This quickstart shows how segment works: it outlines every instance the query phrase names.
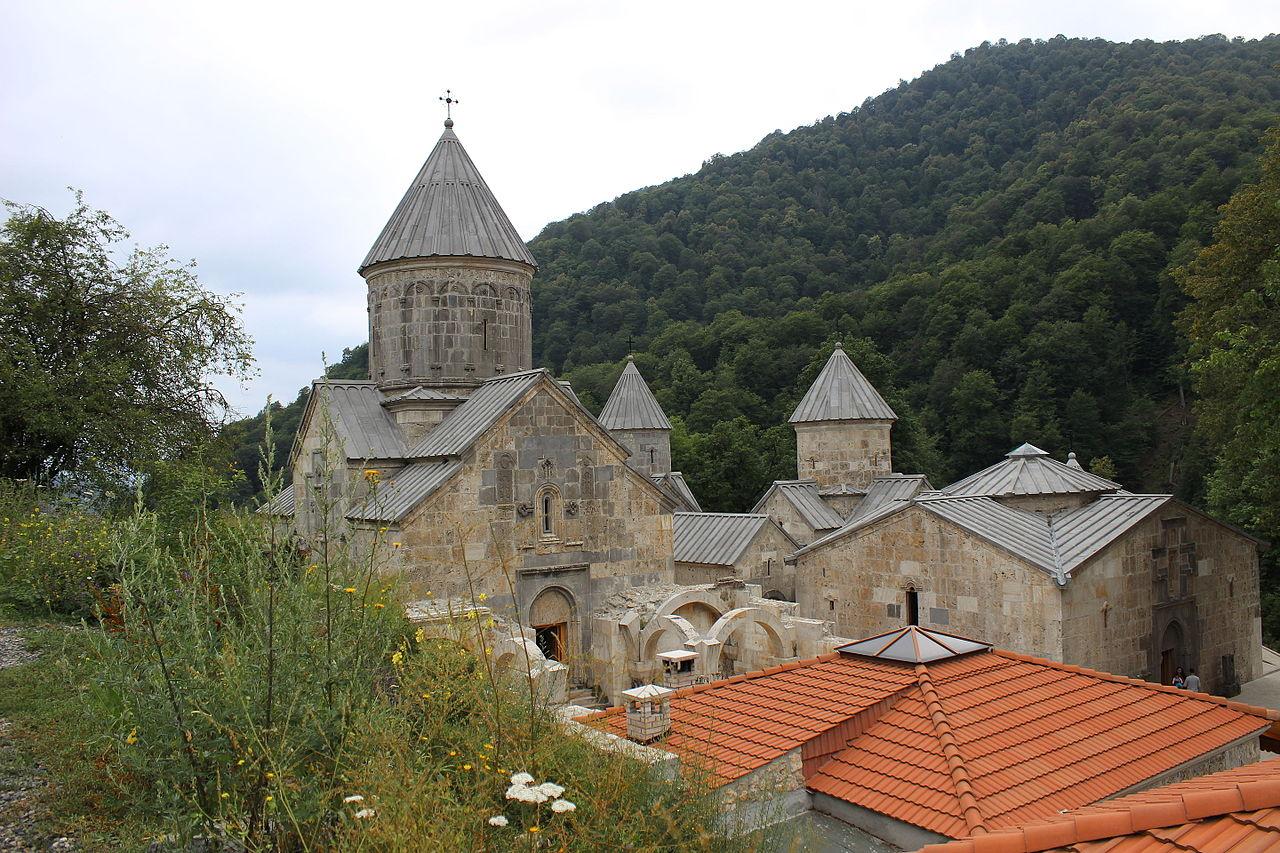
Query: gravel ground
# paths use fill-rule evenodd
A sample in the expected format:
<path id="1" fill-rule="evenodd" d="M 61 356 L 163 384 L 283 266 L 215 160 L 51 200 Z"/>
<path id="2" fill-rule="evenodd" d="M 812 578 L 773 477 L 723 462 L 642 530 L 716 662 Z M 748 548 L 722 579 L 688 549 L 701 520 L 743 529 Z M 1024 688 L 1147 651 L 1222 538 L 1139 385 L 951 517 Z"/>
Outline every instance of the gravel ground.
<path id="1" fill-rule="evenodd" d="M 35 828 L 41 810 L 36 792 L 47 783 L 43 769 L 39 765 L 20 771 L 6 769 L 0 770 L 0 851 L 67 851 L 76 849 L 74 843 L 66 837 L 48 838 Z M 18 628 L 0 628 L 0 668 L 15 666 L 34 660 L 36 655 L 29 651 Z M 0 719 L 0 768 L 10 768 L 16 763 L 12 755 L 16 748 L 10 734 L 11 725 L 8 720 Z"/>

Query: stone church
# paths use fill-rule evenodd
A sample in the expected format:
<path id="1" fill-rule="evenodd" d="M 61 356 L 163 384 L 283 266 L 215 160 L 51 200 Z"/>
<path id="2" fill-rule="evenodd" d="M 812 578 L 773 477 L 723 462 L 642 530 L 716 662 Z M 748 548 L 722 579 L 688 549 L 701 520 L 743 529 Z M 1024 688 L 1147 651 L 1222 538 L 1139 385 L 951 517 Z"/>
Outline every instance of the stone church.
<path id="1" fill-rule="evenodd" d="M 419 594 L 491 612 L 541 662 L 563 662 L 569 680 L 614 701 L 629 686 L 661 680 L 675 686 L 777 665 L 829 651 L 853 638 L 914 624 L 967 634 L 1014 651 L 1165 682 L 1175 666 L 1197 667 L 1210 690 L 1225 691 L 1258 675 L 1261 649 L 1256 541 L 1167 495 L 1138 495 L 1026 444 L 985 470 L 937 491 L 923 475 L 893 471 L 891 433 L 897 415 L 838 345 L 790 420 L 797 434 L 797 479 L 774 483 L 748 513 L 704 513 L 686 480 L 672 468 L 670 422 L 631 360 L 598 417 L 586 409 L 568 385 L 532 363 L 531 285 L 538 265 L 462 146 L 451 121 L 358 269 L 367 284 L 369 379 L 315 381 L 290 458 L 293 482 L 264 511 L 284 518 L 309 543 L 355 527 L 357 541 L 382 540 Z"/>

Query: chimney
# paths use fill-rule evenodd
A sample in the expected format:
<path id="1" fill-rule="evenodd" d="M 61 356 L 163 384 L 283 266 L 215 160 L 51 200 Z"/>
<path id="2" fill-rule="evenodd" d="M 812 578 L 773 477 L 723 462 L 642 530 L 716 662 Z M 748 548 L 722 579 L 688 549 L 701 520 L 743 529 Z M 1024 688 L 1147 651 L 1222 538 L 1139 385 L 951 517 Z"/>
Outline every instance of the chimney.
<path id="1" fill-rule="evenodd" d="M 663 676 L 663 686 L 670 689 L 675 690 L 694 685 L 696 676 L 694 670 L 695 662 L 698 656 L 697 652 L 682 649 L 658 653 L 657 658 L 662 662 Z"/>
<path id="2" fill-rule="evenodd" d="M 626 700 L 627 734 L 629 739 L 638 743 L 647 743 L 657 740 L 666 734 L 670 727 L 670 696 L 674 691 L 664 687 L 650 684 L 621 692 Z"/>

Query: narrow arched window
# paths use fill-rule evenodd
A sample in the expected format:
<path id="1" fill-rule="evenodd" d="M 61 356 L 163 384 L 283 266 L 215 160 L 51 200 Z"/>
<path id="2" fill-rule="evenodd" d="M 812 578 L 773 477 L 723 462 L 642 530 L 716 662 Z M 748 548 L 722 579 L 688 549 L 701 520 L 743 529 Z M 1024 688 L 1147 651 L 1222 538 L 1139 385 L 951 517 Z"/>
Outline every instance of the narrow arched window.
<path id="1" fill-rule="evenodd" d="M 919 600 L 918 591 L 913 588 L 908 588 L 906 592 L 906 606 L 909 625 L 919 625 Z"/>
<path id="2" fill-rule="evenodd" d="M 551 535 L 553 532 L 552 514 L 553 506 L 553 497 L 549 491 L 542 495 L 542 532 L 546 535 Z"/>
<path id="3" fill-rule="evenodd" d="M 539 517 L 538 521 L 540 534 L 543 539 L 553 539 L 557 537 L 557 515 L 560 510 L 559 503 L 559 496 L 556 489 L 552 486 L 546 486 L 538 494 L 535 501 L 535 507 Z"/>

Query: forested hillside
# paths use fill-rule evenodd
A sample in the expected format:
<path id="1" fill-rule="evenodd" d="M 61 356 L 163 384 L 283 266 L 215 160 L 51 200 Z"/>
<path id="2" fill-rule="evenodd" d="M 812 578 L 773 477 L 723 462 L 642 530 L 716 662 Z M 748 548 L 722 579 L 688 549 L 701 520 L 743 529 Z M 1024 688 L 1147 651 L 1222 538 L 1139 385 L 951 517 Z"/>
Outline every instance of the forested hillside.
<path id="1" fill-rule="evenodd" d="M 990 463 L 1015 444 L 1029 440 L 1061 455 L 1073 448 L 1084 461 L 1109 456 L 1120 479 L 1135 488 L 1196 492 L 1199 463 L 1189 430 L 1182 342 L 1172 323 L 1184 300 L 1171 273 L 1210 241 L 1219 206 L 1254 172 L 1263 134 L 1280 113 L 1280 39 L 1238 42 L 1217 37 L 1174 43 L 1068 40 L 982 45 L 843 114 L 788 133 L 774 132 L 749 152 L 711 158 L 698 173 L 629 194 L 546 228 L 530 245 L 540 264 L 534 291 L 535 361 L 569 377 L 587 405 L 599 410 L 629 348 L 676 426 L 674 456 L 708 509 L 743 509 L 775 477 L 794 476 L 793 438 L 785 419 L 838 338 L 903 417 L 894 434 L 896 468 L 926 471 L 937 484 Z M 341 367 L 358 372 L 364 350 L 357 348 Z M 241 422 L 229 437 L 246 441 L 256 426 Z"/>

